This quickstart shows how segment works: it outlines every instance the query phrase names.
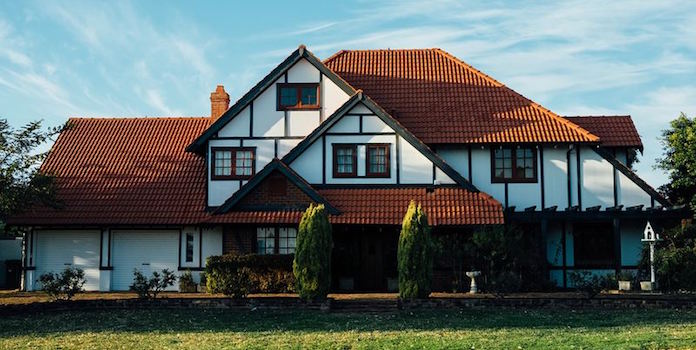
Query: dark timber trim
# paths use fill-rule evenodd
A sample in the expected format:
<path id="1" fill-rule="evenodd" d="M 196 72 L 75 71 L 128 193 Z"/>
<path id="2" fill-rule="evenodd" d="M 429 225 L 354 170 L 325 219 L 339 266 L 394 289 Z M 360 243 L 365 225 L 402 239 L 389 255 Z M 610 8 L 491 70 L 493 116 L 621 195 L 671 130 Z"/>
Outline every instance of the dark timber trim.
<path id="1" fill-rule="evenodd" d="M 614 207 L 618 207 L 619 203 L 618 198 L 618 193 L 617 176 L 617 172 L 616 167 L 612 165 L 613 185 L 613 193 Z"/>
<path id="2" fill-rule="evenodd" d="M 322 184 L 326 184 L 326 138 L 322 136 Z"/>
<path id="3" fill-rule="evenodd" d="M 567 241 L 566 243 L 567 237 L 567 222 L 562 220 L 561 225 L 561 229 L 562 228 L 561 232 L 562 236 L 561 238 L 562 246 L 562 253 L 563 281 L 563 287 L 567 289 L 567 277 L 566 273 L 567 263 Z"/>
<path id="4" fill-rule="evenodd" d="M 254 105 L 252 100 L 249 105 L 250 110 L 249 114 L 250 118 L 249 123 L 249 137 L 253 137 L 253 121 L 254 117 L 253 112 L 253 107 Z"/>
<path id="5" fill-rule="evenodd" d="M 662 206 L 668 207 L 672 205 L 669 201 L 636 174 L 629 168 L 624 164 L 619 161 L 614 157 L 604 148 L 599 147 L 592 149 L 603 158 L 608 161 L 619 171 L 627 177 L 642 189 L 648 193 L 653 199 L 658 201 Z"/>
<path id="6" fill-rule="evenodd" d="M 622 263 L 621 256 L 621 234 L 620 225 L 621 227 L 620 219 L 616 218 L 612 220 L 613 235 L 614 243 L 614 253 L 615 271 L 617 274 L 620 272 Z"/>
<path id="7" fill-rule="evenodd" d="M 472 172 L 472 146 L 470 145 L 468 145 L 468 179 L 473 185 Z"/>
<path id="8" fill-rule="evenodd" d="M 182 266 L 181 261 L 182 243 L 181 245 L 182 237 L 182 230 L 180 229 L 177 231 L 179 232 L 178 239 L 178 266 L 179 268 Z"/>
<path id="9" fill-rule="evenodd" d="M 395 137 L 395 143 L 396 163 L 396 183 L 400 185 L 400 176 L 401 160 L 400 139 L 398 133 Z"/>
<path id="10" fill-rule="evenodd" d="M 311 198 L 314 202 L 325 205 L 330 214 L 337 214 L 340 212 L 334 207 L 303 179 L 296 173 L 281 161 L 277 159 L 274 159 L 237 191 L 215 211 L 216 214 L 228 212 L 243 198 L 248 194 L 268 176 L 274 171 L 278 171 L 285 176 L 290 182 L 296 186 Z"/>
<path id="11" fill-rule="evenodd" d="M 394 130 L 405 140 L 412 145 L 451 178 L 456 182 L 472 192 L 479 192 L 479 190 L 446 163 L 425 144 L 417 138 L 361 91 L 355 94 L 332 114 L 329 118 L 311 133 L 286 155 L 282 159 L 283 163 L 290 164 L 296 159 L 320 137 L 326 132 L 351 109 L 361 102 L 386 124 Z"/>
<path id="12" fill-rule="evenodd" d="M 580 152 L 580 148 L 582 147 L 576 147 L 576 161 L 577 183 L 577 190 L 578 206 L 582 212 L 582 166 Z"/>
<path id="13" fill-rule="evenodd" d="M 538 147 L 539 149 L 540 178 L 541 200 L 541 207 L 543 210 L 546 206 L 545 205 L 545 185 L 544 164 L 544 156 L 543 145 Z"/>
<path id="14" fill-rule="evenodd" d="M 99 264 L 100 270 L 103 266 L 103 255 L 104 251 L 103 246 L 103 241 L 104 231 L 102 230 L 99 231 L 100 237 L 99 249 L 100 253 L 99 260 Z"/>
<path id="15" fill-rule="evenodd" d="M 570 167 L 571 161 L 571 154 L 572 148 L 569 148 L 567 152 L 566 153 L 566 164 L 567 186 L 567 206 L 568 208 L 572 207 L 572 188 L 571 171 Z"/>
<path id="16" fill-rule="evenodd" d="M 352 95 L 356 92 L 349 84 L 327 67 L 303 45 L 302 45 L 276 67 L 232 106 L 219 118 L 201 135 L 185 149 L 190 152 L 204 153 L 204 148 L 208 140 L 212 137 L 225 125 L 232 119 L 238 115 L 244 108 L 269 87 L 271 86 L 296 63 L 301 59 L 305 59 L 333 82 L 348 95 Z"/>

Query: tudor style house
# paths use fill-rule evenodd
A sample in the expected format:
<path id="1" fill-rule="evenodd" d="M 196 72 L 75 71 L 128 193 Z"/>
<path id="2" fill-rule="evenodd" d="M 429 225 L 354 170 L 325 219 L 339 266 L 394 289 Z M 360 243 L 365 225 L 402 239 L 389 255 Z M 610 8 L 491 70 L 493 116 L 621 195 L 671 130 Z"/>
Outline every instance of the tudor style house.
<path id="1" fill-rule="evenodd" d="M 146 272 L 162 269 L 201 271 L 208 256 L 228 253 L 293 254 L 298 223 L 304 209 L 312 202 L 326 204 L 334 229 L 334 289 L 387 290 L 396 276 L 396 252 L 399 227 L 410 199 L 423 203 L 435 235 L 441 232 L 466 234 L 483 225 L 523 224 L 547 254 L 549 278 L 559 286 L 568 286 L 568 272 L 576 270 L 611 272 L 638 267 L 642 232 L 647 220 L 659 226 L 686 216 L 630 170 L 632 161 L 643 146 L 630 116 L 560 117 L 441 49 L 340 51 L 322 62 L 302 45 L 231 106 L 228 94 L 221 85 L 212 93 L 210 117 L 111 118 L 70 118 L 70 127 L 60 135 L 41 169 L 56 176 L 61 209 L 38 205 L 10 219 L 11 224 L 26 227 L 23 289 L 39 289 L 38 275 L 70 266 L 85 270 L 88 290 L 126 290 L 132 282 L 134 268 Z"/>

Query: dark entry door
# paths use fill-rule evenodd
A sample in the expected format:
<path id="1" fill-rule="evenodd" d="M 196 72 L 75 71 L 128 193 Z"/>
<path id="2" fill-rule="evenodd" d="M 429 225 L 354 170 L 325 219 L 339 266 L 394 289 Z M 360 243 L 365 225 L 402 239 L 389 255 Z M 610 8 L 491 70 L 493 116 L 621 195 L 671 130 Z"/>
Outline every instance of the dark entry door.
<path id="1" fill-rule="evenodd" d="M 349 226 L 334 228 L 334 243 L 332 275 L 334 279 L 334 290 L 349 290 L 369 292 L 387 291 L 388 279 L 395 279 L 397 275 L 396 262 L 396 255 L 398 239 L 398 230 L 386 227 L 370 227 Z M 349 280 L 353 282 L 347 283 L 353 288 L 345 288 L 346 282 L 341 284 L 341 280 Z"/>
<path id="2" fill-rule="evenodd" d="M 357 282 L 359 290 L 372 291 L 386 290 L 386 281 L 384 273 L 384 253 L 383 249 L 384 241 L 382 235 L 367 235 L 361 240 L 360 257 L 361 265 L 360 274 Z"/>

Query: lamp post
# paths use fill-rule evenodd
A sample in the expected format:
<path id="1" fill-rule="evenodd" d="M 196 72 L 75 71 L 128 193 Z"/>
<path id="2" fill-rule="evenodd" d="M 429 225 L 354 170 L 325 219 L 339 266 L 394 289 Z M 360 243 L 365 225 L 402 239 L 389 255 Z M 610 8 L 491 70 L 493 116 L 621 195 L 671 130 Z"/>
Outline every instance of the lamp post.
<path id="1" fill-rule="evenodd" d="M 648 221 L 644 230 L 643 238 L 640 240 L 643 242 L 648 242 L 650 249 L 650 274 L 651 290 L 656 289 L 656 281 L 654 261 L 655 247 L 656 242 L 661 240 L 659 236 L 653 229 L 649 221 Z"/>

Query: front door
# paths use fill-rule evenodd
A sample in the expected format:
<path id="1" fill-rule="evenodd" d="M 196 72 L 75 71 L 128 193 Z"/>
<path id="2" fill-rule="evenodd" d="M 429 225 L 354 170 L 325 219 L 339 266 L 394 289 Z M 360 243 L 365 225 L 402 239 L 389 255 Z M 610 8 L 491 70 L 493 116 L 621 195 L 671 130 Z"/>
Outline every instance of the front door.
<path id="1" fill-rule="evenodd" d="M 397 278 L 396 261 L 396 253 L 399 233 L 392 228 L 382 228 L 352 227 L 348 229 L 337 229 L 334 237 L 335 241 L 333 274 L 336 289 L 343 289 L 347 286 L 352 286 L 353 291 L 376 292 L 388 291 L 388 280 Z"/>

